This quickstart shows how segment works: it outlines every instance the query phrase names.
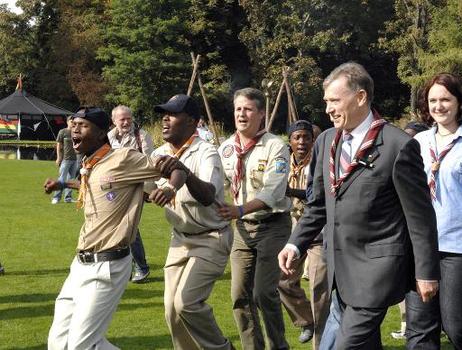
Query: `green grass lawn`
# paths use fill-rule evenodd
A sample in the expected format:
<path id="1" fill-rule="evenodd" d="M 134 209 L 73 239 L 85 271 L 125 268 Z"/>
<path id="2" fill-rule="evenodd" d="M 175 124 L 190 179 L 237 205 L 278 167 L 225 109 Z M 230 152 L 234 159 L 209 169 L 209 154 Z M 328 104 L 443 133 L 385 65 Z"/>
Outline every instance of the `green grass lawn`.
<path id="1" fill-rule="evenodd" d="M 48 330 L 51 324 L 55 299 L 68 272 L 82 221 L 82 211 L 76 211 L 74 204 L 51 205 L 49 196 L 43 193 L 42 186 L 46 177 L 54 177 L 58 174 L 54 162 L 32 161 L 0 160 L 0 182 L 1 186 L 0 205 L 1 211 L 0 238 L 0 260 L 6 269 L 6 274 L 0 277 L 0 349 L 33 350 L 45 349 Z M 163 315 L 163 274 L 162 269 L 169 242 L 169 227 L 164 218 L 162 209 L 147 204 L 144 210 L 141 225 L 141 230 L 151 271 L 149 283 L 138 285 L 130 283 L 116 312 L 108 333 L 109 340 L 122 349 L 134 350 L 157 349 L 172 349 L 170 337 Z M 217 282 L 210 300 L 218 322 L 226 336 L 240 349 L 239 339 L 232 315 L 230 299 L 230 274 L 228 268 L 223 278 Z M 404 341 L 393 340 L 388 334 L 399 327 L 398 307 L 391 308 L 383 325 L 382 336 L 387 349 L 404 349 Z M 293 349 L 312 349 L 310 344 L 300 345 L 297 340 L 299 329 L 292 326 L 285 314 L 288 341 Z M 452 348 L 447 343 L 443 349 Z"/>

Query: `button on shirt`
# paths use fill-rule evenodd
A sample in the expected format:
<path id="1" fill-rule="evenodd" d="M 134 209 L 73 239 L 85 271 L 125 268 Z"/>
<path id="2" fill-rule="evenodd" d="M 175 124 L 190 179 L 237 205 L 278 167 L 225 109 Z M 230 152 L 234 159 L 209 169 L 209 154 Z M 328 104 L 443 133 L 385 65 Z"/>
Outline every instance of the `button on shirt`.
<path id="1" fill-rule="evenodd" d="M 128 246 L 134 240 L 139 222 L 143 203 L 143 182 L 151 179 L 157 181 L 160 177 L 160 173 L 155 167 L 152 160 L 139 152 L 129 148 L 123 148 L 118 150 L 112 150 L 92 168 L 89 174 L 86 194 L 84 211 L 85 221 L 81 229 L 78 243 L 77 252 L 82 250 L 96 252 Z"/>
<path id="2" fill-rule="evenodd" d="M 461 212 L 462 190 L 462 126 L 459 126 L 454 136 L 448 143 L 455 138 L 459 138 L 453 147 L 445 156 L 440 165 L 439 170 L 436 176 L 436 199 L 432 202 L 436 213 L 439 242 L 439 251 L 462 254 L 462 217 Z M 430 153 L 430 147 L 438 153 L 442 150 L 437 149 L 435 136 L 437 129 L 434 127 L 429 130 L 416 134 L 415 139 L 419 142 L 424 165 L 424 169 L 427 175 L 427 180 L 430 181 L 432 159 Z"/>
<path id="3" fill-rule="evenodd" d="M 230 223 L 221 219 L 216 212 L 216 204 L 205 206 L 199 203 L 190 193 L 186 185 L 176 192 L 174 208 L 170 203 L 165 208 L 165 214 L 168 222 L 179 232 L 189 234 L 199 234 L 211 230 L 218 230 L 223 228 Z M 214 146 L 198 137 L 197 137 L 185 152 L 181 155 L 180 160 L 194 175 L 203 181 L 213 184 L 215 188 L 215 200 L 221 203 L 224 203 L 224 191 L 223 170 L 217 150 Z M 153 156 L 160 155 L 172 155 L 169 144 L 165 144 L 154 151 Z M 157 184 L 160 188 L 165 185 L 166 179 L 157 180 Z"/>
<path id="4" fill-rule="evenodd" d="M 257 220 L 263 219 L 274 213 L 285 212 L 289 212 L 291 205 L 291 199 L 285 195 L 290 164 L 289 161 L 289 151 L 287 145 L 278 137 L 269 133 L 265 133 L 256 144 L 254 148 L 244 157 L 244 176 L 237 201 L 237 205 L 241 205 L 255 199 L 257 199 L 265 203 L 269 208 L 245 215 L 244 219 Z M 237 157 L 234 148 L 234 134 L 220 146 L 219 152 L 228 184 L 231 182 Z"/>

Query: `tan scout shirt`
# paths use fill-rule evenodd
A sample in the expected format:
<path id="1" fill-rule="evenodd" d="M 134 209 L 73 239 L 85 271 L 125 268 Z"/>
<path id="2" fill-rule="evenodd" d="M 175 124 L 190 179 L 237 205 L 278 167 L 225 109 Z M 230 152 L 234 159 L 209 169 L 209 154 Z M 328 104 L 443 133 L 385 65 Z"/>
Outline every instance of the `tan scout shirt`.
<path id="1" fill-rule="evenodd" d="M 128 246 L 134 240 L 141 213 L 143 198 L 143 181 L 150 179 L 156 180 L 160 178 L 160 173 L 154 166 L 150 158 L 130 148 L 124 148 L 116 150 L 112 150 L 94 166 L 89 175 L 84 210 L 85 221 L 81 229 L 77 250 L 82 250 L 96 252 Z"/>
<path id="2" fill-rule="evenodd" d="M 176 193 L 175 204 L 175 208 L 170 204 L 166 206 L 166 218 L 176 231 L 188 234 L 195 234 L 214 229 L 222 229 L 230 223 L 221 219 L 216 212 L 216 205 L 204 206 L 192 197 L 186 185 L 185 185 Z M 213 184 L 216 190 L 215 199 L 219 202 L 224 202 L 224 191 L 223 170 L 220 158 L 215 147 L 209 143 L 197 137 L 186 151 L 181 155 L 180 160 L 197 177 L 202 180 Z M 155 150 L 153 155 L 171 155 L 169 144 L 165 144 Z M 156 182 L 160 188 L 165 184 L 166 180 L 162 179 Z"/>
<path id="3" fill-rule="evenodd" d="M 268 217 L 271 213 L 288 212 L 291 206 L 291 202 L 289 198 L 285 196 L 289 169 L 289 151 L 287 145 L 279 137 L 269 133 L 265 133 L 260 139 L 253 149 L 244 157 L 244 179 L 239 192 L 238 205 L 241 205 L 254 199 L 258 199 L 265 203 L 269 208 L 245 215 L 244 219 L 259 220 Z M 219 152 L 227 181 L 231 182 L 237 160 L 236 153 L 234 149 L 234 134 L 219 147 Z"/>
<path id="4" fill-rule="evenodd" d="M 120 141 L 118 139 L 119 134 L 117 128 L 113 128 L 108 134 L 108 138 L 110 142 L 112 148 L 117 149 L 119 148 L 130 147 L 134 149 L 139 150 L 138 144 L 136 138 L 133 124 L 130 132 L 124 134 Z M 141 145 L 142 149 L 142 153 L 146 155 L 151 155 L 154 149 L 152 137 L 147 132 L 139 128 Z"/>

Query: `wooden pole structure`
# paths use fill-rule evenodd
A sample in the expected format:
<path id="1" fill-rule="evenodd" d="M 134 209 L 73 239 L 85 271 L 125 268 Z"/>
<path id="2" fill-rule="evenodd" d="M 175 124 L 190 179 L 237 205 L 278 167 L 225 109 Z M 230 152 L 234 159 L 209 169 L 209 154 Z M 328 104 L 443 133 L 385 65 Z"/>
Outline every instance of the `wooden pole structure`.
<path id="1" fill-rule="evenodd" d="M 289 69 L 287 67 L 283 72 L 283 78 L 286 91 L 287 95 L 288 105 L 288 109 L 291 113 L 288 113 L 288 118 L 289 124 L 293 123 L 299 119 L 292 93 L 289 81 L 288 74 Z"/>
<path id="2" fill-rule="evenodd" d="M 205 89 L 202 83 L 202 82 L 198 65 L 200 56 L 199 55 L 195 58 L 194 54 L 195 53 L 191 52 L 191 55 L 193 66 L 196 66 L 197 78 L 198 83 L 204 103 L 210 126 L 214 135 L 215 142 L 218 147 L 220 144 L 217 131 L 208 101 L 206 96 Z"/>
<path id="3" fill-rule="evenodd" d="M 194 84 L 195 81 L 197 76 L 200 58 L 200 54 L 198 54 L 196 59 L 194 62 L 194 55 L 195 54 L 191 53 L 193 58 L 193 70 L 189 85 L 188 87 L 187 94 L 189 96 L 191 95 Z"/>
<path id="4" fill-rule="evenodd" d="M 280 102 L 284 88 L 284 82 L 282 82 L 276 98 L 275 104 L 272 111 L 268 124 L 266 128 L 267 132 L 270 132 L 271 130 L 272 124 L 274 120 L 276 114 L 279 107 Z"/>

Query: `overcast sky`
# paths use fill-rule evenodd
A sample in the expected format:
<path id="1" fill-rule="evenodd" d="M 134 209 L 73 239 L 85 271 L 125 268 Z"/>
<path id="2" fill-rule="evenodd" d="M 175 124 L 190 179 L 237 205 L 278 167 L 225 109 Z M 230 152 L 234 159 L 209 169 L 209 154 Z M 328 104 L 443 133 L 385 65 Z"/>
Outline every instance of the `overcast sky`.
<path id="1" fill-rule="evenodd" d="M 5 4 L 7 4 L 10 10 L 17 13 L 21 10 L 19 9 L 15 6 L 16 0 L 0 0 L 0 3 Z"/>

